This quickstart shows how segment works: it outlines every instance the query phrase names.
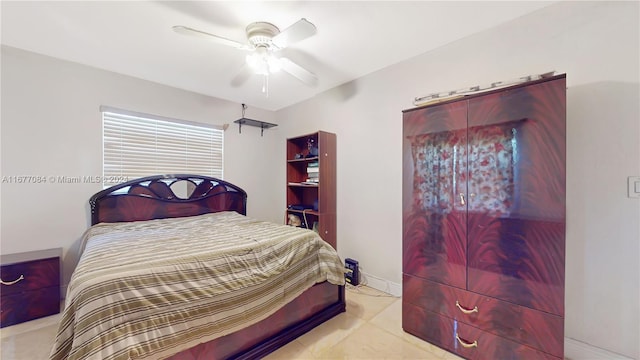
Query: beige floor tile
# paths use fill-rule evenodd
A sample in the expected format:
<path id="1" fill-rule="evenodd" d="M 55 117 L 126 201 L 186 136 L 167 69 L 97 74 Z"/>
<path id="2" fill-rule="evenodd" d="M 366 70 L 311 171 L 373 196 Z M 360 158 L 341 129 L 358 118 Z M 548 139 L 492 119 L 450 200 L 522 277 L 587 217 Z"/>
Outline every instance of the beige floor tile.
<path id="1" fill-rule="evenodd" d="M 445 360 L 465 360 L 465 359 L 452 353 L 448 352 L 446 352 L 445 356 L 442 358 Z"/>
<path id="2" fill-rule="evenodd" d="M 44 327 L 48 327 L 52 325 L 57 325 L 62 314 L 57 314 L 50 316 L 41 318 L 18 324 L 10 326 L 0 329 L 0 337 L 3 338 L 17 335 L 25 333 L 39 329 Z"/>
<path id="3" fill-rule="evenodd" d="M 402 300 L 397 298 L 394 302 L 369 321 L 372 324 L 391 333 L 416 346 L 420 348 L 436 355 L 442 357 L 448 352 L 406 332 L 402 328 Z"/>
<path id="4" fill-rule="evenodd" d="M 398 299 L 389 295 L 374 289 L 366 287 L 359 287 L 355 289 L 351 288 L 347 288 L 346 294 L 347 312 L 350 314 L 367 321 L 374 317 L 388 306 Z"/>
<path id="5" fill-rule="evenodd" d="M 3 336 L 1 341 L 2 345 L 0 350 L 1 354 L 0 358 L 3 360 L 43 360 L 48 359 L 49 353 L 54 342 L 57 326 L 55 324 L 37 328 L 32 330 L 13 335 Z"/>
<path id="6" fill-rule="evenodd" d="M 323 349 L 330 348 L 338 343 L 343 339 L 365 323 L 364 321 L 348 313 L 343 313 L 321 324 L 315 328 L 297 339 L 301 344 L 305 346 L 308 351 L 315 354 L 321 352 Z"/>
<path id="7" fill-rule="evenodd" d="M 397 336 L 401 336 L 405 333 L 402 328 L 402 299 L 395 299 L 392 303 L 371 319 L 369 322 L 379 327 L 392 333 Z"/>
<path id="8" fill-rule="evenodd" d="M 331 348 L 327 348 L 318 353 L 314 353 L 315 357 L 321 359 L 428 359 L 441 359 L 438 355 L 431 353 L 409 343 L 400 338 L 369 323 L 365 323 L 344 339 Z"/>
<path id="9" fill-rule="evenodd" d="M 441 348 L 423 340 L 419 338 L 408 333 L 404 333 L 402 336 L 402 339 L 424 350 L 434 354 L 441 358 L 445 358 L 443 357 L 450 353 L 449 352 Z"/>
<path id="10" fill-rule="evenodd" d="M 364 321 L 348 313 L 342 313 L 320 325 L 309 332 L 301 336 L 297 339 L 310 353 L 315 354 L 319 353 L 325 349 L 329 349 L 334 346 L 365 323 Z"/>
<path id="11" fill-rule="evenodd" d="M 264 356 L 264 360 L 294 360 L 292 359 L 305 360 L 314 359 L 314 357 L 307 347 L 303 345 L 299 341 L 295 340 L 293 341 L 265 357 Z"/>

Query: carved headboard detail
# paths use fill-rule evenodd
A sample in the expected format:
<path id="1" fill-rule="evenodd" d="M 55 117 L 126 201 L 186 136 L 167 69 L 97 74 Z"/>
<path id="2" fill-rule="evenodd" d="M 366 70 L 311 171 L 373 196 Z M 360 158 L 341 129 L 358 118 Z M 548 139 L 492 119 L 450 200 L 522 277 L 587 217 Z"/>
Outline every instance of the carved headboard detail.
<path id="1" fill-rule="evenodd" d="M 92 225 L 102 222 L 125 222 L 198 215 L 223 211 L 235 211 L 246 216 L 246 206 L 247 196 L 246 192 L 237 186 L 219 179 L 198 175 L 180 174 L 178 175 L 158 175 L 141 178 L 122 183 L 103 190 L 92 196 L 89 201 L 91 210 Z"/>

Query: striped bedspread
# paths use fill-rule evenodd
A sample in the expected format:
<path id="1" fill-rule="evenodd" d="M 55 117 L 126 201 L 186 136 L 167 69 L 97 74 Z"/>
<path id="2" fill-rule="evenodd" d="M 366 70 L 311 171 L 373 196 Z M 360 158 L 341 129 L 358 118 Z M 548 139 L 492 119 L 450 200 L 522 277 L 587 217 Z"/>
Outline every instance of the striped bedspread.
<path id="1" fill-rule="evenodd" d="M 190 217 L 124 223 L 98 224 L 88 229 L 83 238 L 83 253 L 68 287 L 65 306 L 50 359 L 160 359 L 196 345 L 230 333 L 262 320 L 315 284 L 326 280 L 337 285 L 344 285 L 344 267 L 335 250 L 312 231 L 256 220 L 231 211 Z"/>

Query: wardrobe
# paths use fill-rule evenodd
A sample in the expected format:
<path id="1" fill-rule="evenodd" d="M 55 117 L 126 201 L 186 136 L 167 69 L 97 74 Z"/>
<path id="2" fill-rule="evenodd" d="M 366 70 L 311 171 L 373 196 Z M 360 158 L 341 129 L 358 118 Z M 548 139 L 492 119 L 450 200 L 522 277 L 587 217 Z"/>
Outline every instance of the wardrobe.
<path id="1" fill-rule="evenodd" d="M 566 150 L 566 76 L 558 75 L 538 80 L 403 111 L 403 278 L 402 323 L 405 331 L 467 359 L 563 359 L 564 329 L 564 301 Z"/>

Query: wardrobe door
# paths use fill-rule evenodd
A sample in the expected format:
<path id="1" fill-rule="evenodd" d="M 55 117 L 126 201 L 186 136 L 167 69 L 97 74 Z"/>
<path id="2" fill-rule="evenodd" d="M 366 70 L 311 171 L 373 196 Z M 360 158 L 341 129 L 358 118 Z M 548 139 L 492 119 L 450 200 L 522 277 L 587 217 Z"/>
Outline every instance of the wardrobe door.
<path id="1" fill-rule="evenodd" d="M 467 115 L 466 101 L 419 109 L 404 113 L 403 132 L 403 273 L 462 288 L 466 288 L 466 248 L 467 244 L 466 233 L 466 165 L 467 137 L 466 133 Z"/>
<path id="2" fill-rule="evenodd" d="M 468 290 L 561 316 L 564 312 L 565 205 L 565 78 L 559 79 L 476 98 L 469 100 L 469 185 Z"/>

